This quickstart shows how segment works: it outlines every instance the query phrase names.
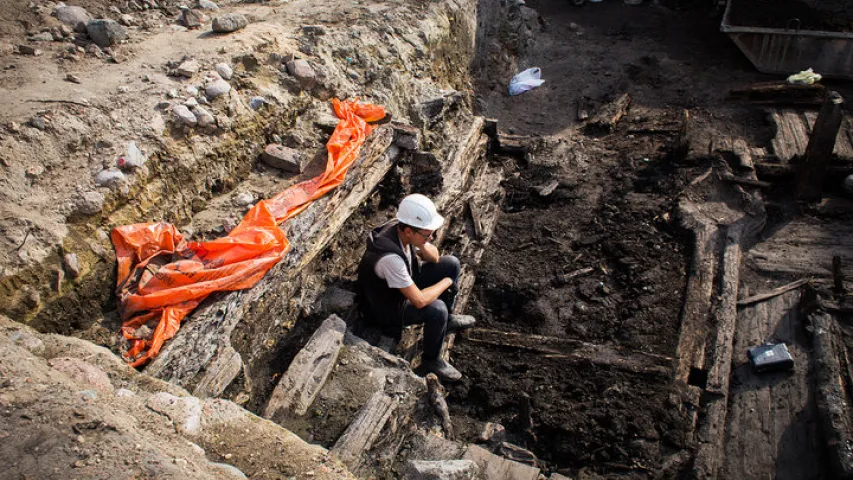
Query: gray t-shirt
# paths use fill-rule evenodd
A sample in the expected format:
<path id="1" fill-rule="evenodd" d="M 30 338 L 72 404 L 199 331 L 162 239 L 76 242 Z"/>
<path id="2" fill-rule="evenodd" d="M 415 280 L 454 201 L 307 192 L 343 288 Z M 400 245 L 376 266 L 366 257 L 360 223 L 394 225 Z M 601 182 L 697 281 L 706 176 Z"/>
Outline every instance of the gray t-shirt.
<path id="1" fill-rule="evenodd" d="M 376 275 L 387 282 L 389 288 L 399 289 L 408 287 L 414 283 L 409 272 L 407 262 L 411 266 L 411 252 L 409 248 L 403 248 L 401 243 L 400 245 L 407 257 L 405 262 L 399 255 L 393 254 L 386 255 L 379 259 L 374 268 Z"/>

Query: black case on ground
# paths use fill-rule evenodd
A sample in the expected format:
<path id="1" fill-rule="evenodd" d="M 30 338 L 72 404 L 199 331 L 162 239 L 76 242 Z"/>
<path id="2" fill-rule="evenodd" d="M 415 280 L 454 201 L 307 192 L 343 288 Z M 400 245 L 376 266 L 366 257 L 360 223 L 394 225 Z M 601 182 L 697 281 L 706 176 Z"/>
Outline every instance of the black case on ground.
<path id="1" fill-rule="evenodd" d="M 773 344 L 771 345 L 763 345 L 752 348 L 748 350 L 748 356 L 754 367 L 757 372 L 780 371 L 791 370 L 794 366 L 794 361 L 789 352 L 785 344 Z"/>

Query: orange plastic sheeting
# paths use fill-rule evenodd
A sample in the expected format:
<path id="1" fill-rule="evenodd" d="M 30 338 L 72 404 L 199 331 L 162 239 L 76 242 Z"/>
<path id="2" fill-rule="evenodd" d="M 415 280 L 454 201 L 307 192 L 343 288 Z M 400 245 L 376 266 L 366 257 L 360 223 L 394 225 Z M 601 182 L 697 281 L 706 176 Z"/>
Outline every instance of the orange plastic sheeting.
<path id="1" fill-rule="evenodd" d="M 317 177 L 294 185 L 270 199 L 261 201 L 248 211 L 239 225 L 225 237 L 206 242 L 186 242 L 175 227 L 166 223 L 143 223 L 115 228 L 111 235 L 118 262 L 117 288 L 123 324 L 122 335 L 132 343 L 125 357 L 135 367 L 142 366 L 157 355 L 165 342 L 176 334 L 182 320 L 213 292 L 245 289 L 255 285 L 289 250 L 290 245 L 279 224 L 303 211 L 314 200 L 340 185 L 372 127 L 367 123 L 383 119 L 386 111 L 380 106 L 334 99 L 333 104 L 336 115 L 341 119 L 327 144 L 328 158 L 325 171 Z M 157 323 L 152 335 L 143 334 L 138 329 L 153 322 Z"/>

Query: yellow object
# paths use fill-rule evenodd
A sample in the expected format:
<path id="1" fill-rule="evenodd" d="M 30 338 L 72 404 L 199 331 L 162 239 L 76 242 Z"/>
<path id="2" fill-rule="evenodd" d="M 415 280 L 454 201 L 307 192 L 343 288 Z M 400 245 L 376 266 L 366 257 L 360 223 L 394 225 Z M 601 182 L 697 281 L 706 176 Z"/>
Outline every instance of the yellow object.
<path id="1" fill-rule="evenodd" d="M 787 83 L 792 84 L 805 84 L 810 85 L 820 81 L 823 77 L 819 74 L 814 72 L 812 68 L 808 69 L 795 74 L 790 75 L 787 79 Z"/>

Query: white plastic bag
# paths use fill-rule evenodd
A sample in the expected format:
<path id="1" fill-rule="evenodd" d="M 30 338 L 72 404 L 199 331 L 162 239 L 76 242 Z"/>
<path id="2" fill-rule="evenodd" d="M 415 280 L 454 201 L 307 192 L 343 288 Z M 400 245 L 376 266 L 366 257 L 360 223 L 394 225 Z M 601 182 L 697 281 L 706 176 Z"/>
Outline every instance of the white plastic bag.
<path id="1" fill-rule="evenodd" d="M 537 67 L 533 67 L 523 71 L 515 76 L 511 81 L 509 87 L 509 95 L 514 96 L 522 93 L 542 85 L 545 81 L 541 79 L 541 69 Z"/>

